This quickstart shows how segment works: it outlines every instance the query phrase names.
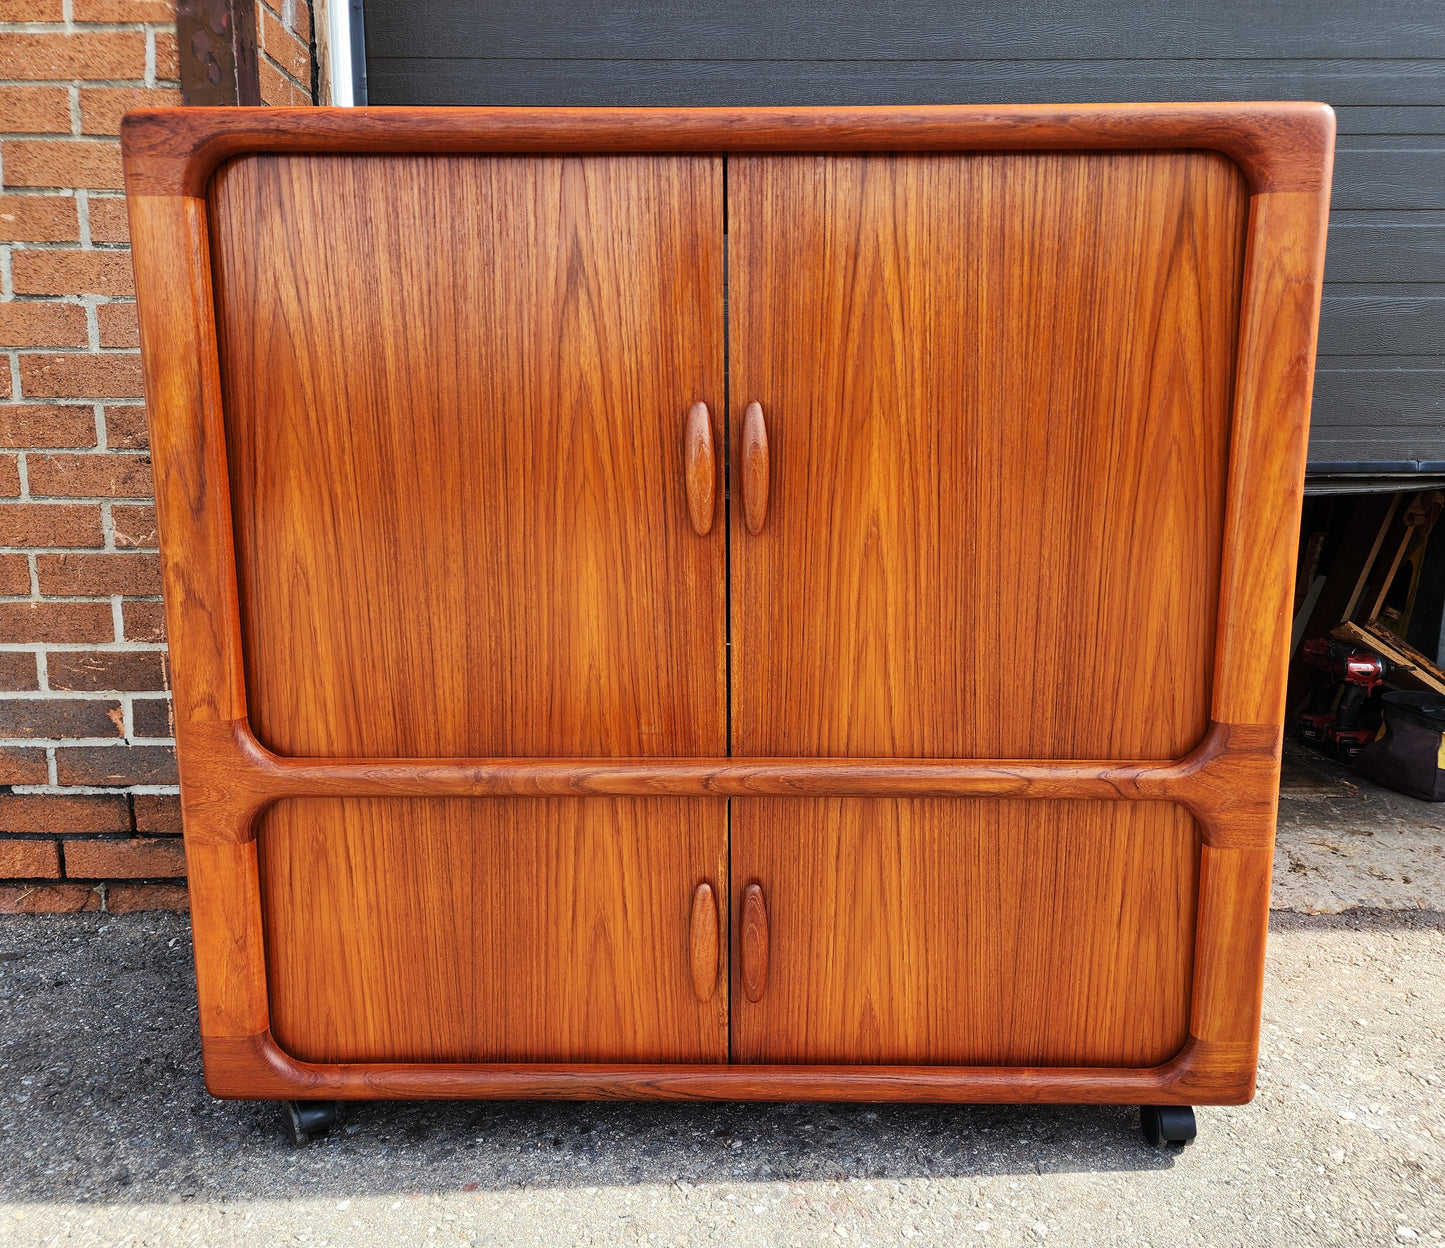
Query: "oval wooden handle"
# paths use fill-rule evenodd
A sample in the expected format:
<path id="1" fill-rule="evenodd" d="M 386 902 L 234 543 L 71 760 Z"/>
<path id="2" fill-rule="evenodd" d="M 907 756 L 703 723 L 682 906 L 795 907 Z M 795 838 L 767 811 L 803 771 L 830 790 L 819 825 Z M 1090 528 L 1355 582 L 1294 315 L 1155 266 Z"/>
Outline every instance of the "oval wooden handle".
<path id="1" fill-rule="evenodd" d="M 719 968 L 719 915 L 711 886 L 703 881 L 695 890 L 690 918 L 691 964 L 692 983 L 698 1000 L 705 1003 L 710 1000 L 714 992 Z"/>
<path id="2" fill-rule="evenodd" d="M 712 430 L 709 409 L 705 403 L 697 402 L 690 409 L 686 423 L 684 453 L 686 494 L 691 521 L 697 535 L 704 536 L 710 532 L 714 516 L 716 469 Z"/>
<path id="3" fill-rule="evenodd" d="M 768 916 L 761 886 L 752 882 L 744 891 L 741 910 L 741 933 L 740 937 L 741 975 L 744 992 L 749 1001 L 756 1002 L 760 1000 L 766 988 L 769 954 Z"/>
<path id="4" fill-rule="evenodd" d="M 742 487 L 744 517 L 749 533 L 755 535 L 761 531 L 768 510 L 770 471 L 770 453 L 765 418 L 760 404 L 755 401 L 746 406 L 743 420 L 741 457 Z"/>

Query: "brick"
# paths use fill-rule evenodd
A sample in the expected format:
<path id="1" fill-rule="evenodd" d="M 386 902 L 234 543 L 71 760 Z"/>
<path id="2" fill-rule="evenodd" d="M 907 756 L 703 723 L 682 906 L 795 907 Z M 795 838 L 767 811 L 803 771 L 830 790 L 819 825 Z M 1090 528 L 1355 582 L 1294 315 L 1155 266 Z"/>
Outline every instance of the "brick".
<path id="1" fill-rule="evenodd" d="M 18 300 L 0 303 L 0 347 L 84 347 L 88 341 L 85 310 L 78 305 Z"/>
<path id="2" fill-rule="evenodd" d="M 163 603 L 159 601 L 145 601 L 127 600 L 122 603 L 124 639 L 129 641 L 162 642 L 166 640 L 165 620 Z"/>
<path id="3" fill-rule="evenodd" d="M 171 702 L 169 698 L 135 698 L 132 704 L 133 737 L 143 739 L 164 739 L 173 738 L 174 730 L 171 714 Z"/>
<path id="4" fill-rule="evenodd" d="M 44 748 L 0 747 L 0 784 L 8 785 L 29 784 L 44 784 L 48 782 L 48 765 Z"/>
<path id="5" fill-rule="evenodd" d="M 178 780 L 174 751 L 171 746 L 123 746 L 119 747 L 69 747 L 56 749 L 57 776 L 60 784 L 117 787 L 142 784 L 176 784 Z"/>
<path id="6" fill-rule="evenodd" d="M 101 643 L 115 640 L 111 605 L 107 602 L 0 602 L 0 644 L 22 644 L 36 642 L 63 643 Z M 0 731 L 0 736 L 20 735 Z"/>
<path id="7" fill-rule="evenodd" d="M 182 885 L 160 884 L 116 883 L 107 887 L 106 908 L 109 913 L 131 913 L 148 910 L 189 911 L 188 890 Z"/>
<path id="8" fill-rule="evenodd" d="M 109 406 L 105 408 L 107 443 L 110 449 L 148 449 L 149 441 L 146 409 L 144 405 Z"/>
<path id="9" fill-rule="evenodd" d="M 13 187 L 72 187 L 120 189 L 124 186 L 119 144 L 105 140 L 72 140 L 6 140 L 0 147 L 6 185 Z"/>
<path id="10" fill-rule="evenodd" d="M 139 346 L 137 311 L 135 303 L 119 302 L 99 305 L 96 310 L 98 322 L 100 347 L 105 348 L 134 348 Z"/>
<path id="11" fill-rule="evenodd" d="M 280 106 L 290 106 L 292 99 L 292 84 L 275 64 L 267 57 L 261 55 L 258 59 L 258 74 L 261 100 L 264 105 L 275 107 Z"/>
<path id="12" fill-rule="evenodd" d="M 18 795 L 0 795 L 0 830 L 25 833 L 129 833 L 131 826 L 130 805 L 125 795 Z"/>
<path id="13" fill-rule="evenodd" d="M 186 871 L 183 841 L 177 837 L 80 840 L 67 841 L 63 847 L 66 877 L 98 879 L 119 878 L 172 878 L 185 876 Z"/>
<path id="14" fill-rule="evenodd" d="M 30 195 L 0 195 L 0 235 L 9 241 L 40 242 L 56 242 L 79 241 L 78 215 L 74 196 Z"/>
<path id="15" fill-rule="evenodd" d="M 0 22 L 59 22 L 63 20 L 63 0 L 0 0 Z"/>
<path id="16" fill-rule="evenodd" d="M 38 555 L 36 561 L 41 595 L 53 597 L 80 597 L 117 595 L 138 596 L 158 595 L 162 592 L 159 555 L 143 553 L 67 553 Z M 3 571 L 0 571 L 0 584 L 3 584 Z"/>
<path id="17" fill-rule="evenodd" d="M 173 107 L 182 105 L 181 92 L 174 88 L 121 87 L 101 87 L 83 88 L 79 92 L 83 132 L 87 134 L 106 135 L 118 135 L 121 118 L 128 110 L 145 107 Z"/>
<path id="18" fill-rule="evenodd" d="M 295 6 L 293 30 L 298 37 L 309 46 L 312 40 L 311 14 L 308 4 L 298 2 Z"/>
<path id="19" fill-rule="evenodd" d="M 175 0 L 73 0 L 73 20 L 78 23 L 173 23 L 175 19 Z"/>
<path id="20" fill-rule="evenodd" d="M 28 398 L 92 397 L 142 397 L 143 387 L 140 359 L 137 354 L 96 354 L 88 353 L 24 354 L 19 357 L 22 394 Z"/>
<path id="21" fill-rule="evenodd" d="M 9 879 L 38 878 L 55 879 L 60 877 L 60 862 L 57 842 L 50 840 L 21 839 L 0 839 L 0 878 Z"/>
<path id="22" fill-rule="evenodd" d="M 158 691 L 167 688 L 166 655 L 158 651 L 50 651 L 47 656 L 47 672 L 50 688 L 61 691 L 84 692 L 127 691 Z"/>
<path id="23" fill-rule="evenodd" d="M 170 834 L 180 835 L 182 831 L 182 819 L 179 795 L 161 794 L 135 794 L 133 800 L 136 833 Z"/>
<path id="24" fill-rule="evenodd" d="M 159 546 L 154 505 L 129 505 L 117 504 L 112 507 L 112 525 L 116 547 L 121 548 L 140 548 L 153 549 Z"/>
<path id="25" fill-rule="evenodd" d="M 101 896 L 100 891 L 88 885 L 74 884 L 0 887 L 0 914 L 74 913 L 100 910 Z"/>
<path id="26" fill-rule="evenodd" d="M 147 37 L 140 32 L 18 33 L 0 33 L 0 61 L 8 78 L 42 80 L 144 79 Z"/>
<path id="27" fill-rule="evenodd" d="M 117 242 L 122 243 L 129 242 L 128 217 L 124 197 L 100 197 L 92 195 L 89 199 L 88 206 L 91 239 L 95 243 Z"/>
<path id="28" fill-rule="evenodd" d="M 0 554 L 0 595 L 27 595 L 31 592 L 28 562 L 24 554 Z"/>
<path id="29" fill-rule="evenodd" d="M 6 455 L 0 457 L 0 497 L 16 498 L 19 494 L 18 461 L 16 456 Z"/>
<path id="30" fill-rule="evenodd" d="M 104 543 L 99 506 L 94 504 L 42 504 L 19 503 L 0 505 L 0 546 L 25 547 L 39 546 L 76 547 L 101 547 Z"/>
<path id="31" fill-rule="evenodd" d="M 143 498 L 153 497 L 150 456 L 97 454 L 28 456 L 29 489 L 33 496 L 54 497 Z"/>
<path id="32" fill-rule="evenodd" d="M 94 410 L 91 406 L 18 405 L 11 406 L 0 405 L 0 447 L 13 448 L 55 447 L 61 448 L 94 446 L 96 441 Z M 0 545 L 15 544 L 0 541 Z"/>
<path id="33" fill-rule="evenodd" d="M 0 703 L 0 738 L 45 739 L 119 737 L 122 731 L 123 721 L 120 703 L 110 699 L 2 699 Z M 44 829 L 11 828 L 19 831 Z M 0 795 L 0 803 L 8 800 Z"/>
<path id="34" fill-rule="evenodd" d="M 155 71 L 157 80 L 177 83 L 180 77 L 178 41 L 174 32 L 157 31 L 155 37 Z"/>
<path id="35" fill-rule="evenodd" d="M 7 691 L 27 691 L 39 689 L 36 655 L 29 652 L 8 652 L 0 652 L 0 689 Z M 0 780 L 0 783 L 31 783 L 28 781 Z"/>
<path id="36" fill-rule="evenodd" d="M 135 295 L 130 251 L 20 250 L 12 255 L 13 287 L 16 295 L 37 295 L 92 294 L 129 297 Z"/>
<path id="37" fill-rule="evenodd" d="M 0 86 L 0 133 L 71 133 L 71 121 L 67 88 L 55 86 Z"/>
<path id="38" fill-rule="evenodd" d="M 273 60 L 281 70 L 297 81 L 310 82 L 311 66 L 309 47 L 285 27 L 274 13 L 263 5 L 257 7 L 257 15 L 260 20 L 262 45 L 266 56 Z"/>

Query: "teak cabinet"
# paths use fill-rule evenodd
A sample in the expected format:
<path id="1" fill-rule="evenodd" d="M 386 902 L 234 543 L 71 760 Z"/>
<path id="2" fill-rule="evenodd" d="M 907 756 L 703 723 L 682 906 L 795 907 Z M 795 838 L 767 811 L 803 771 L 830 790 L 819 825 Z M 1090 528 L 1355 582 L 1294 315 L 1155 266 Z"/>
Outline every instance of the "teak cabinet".
<path id="1" fill-rule="evenodd" d="M 283 1098 L 517 1096 L 1239 1102 L 1253 1093 L 1293 569 L 1323 254 L 1334 119 L 1321 104 L 735 110 L 181 110 L 131 113 L 123 134 L 161 534 L 206 1073 L 216 1095 Z"/>

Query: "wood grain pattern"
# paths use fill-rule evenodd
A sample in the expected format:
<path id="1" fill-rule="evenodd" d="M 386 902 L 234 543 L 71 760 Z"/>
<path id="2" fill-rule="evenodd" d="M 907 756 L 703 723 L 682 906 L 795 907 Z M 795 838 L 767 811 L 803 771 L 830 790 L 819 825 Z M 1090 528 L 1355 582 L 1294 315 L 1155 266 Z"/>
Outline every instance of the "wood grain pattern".
<path id="1" fill-rule="evenodd" d="M 690 919 L 690 954 L 692 981 L 695 995 L 701 1003 L 711 1000 L 719 978 L 721 945 L 720 940 L 718 906 L 711 886 L 704 881 L 698 885 L 694 893 Z"/>
<path id="2" fill-rule="evenodd" d="M 1283 722 L 1292 614 L 1292 589 L 1301 511 L 1328 216 L 1328 190 L 1322 194 L 1256 195 L 1251 201 L 1250 234 L 1231 435 L 1230 499 L 1220 591 L 1221 612 L 1213 700 L 1215 718 L 1232 723 L 1275 724 Z"/>
<path id="3" fill-rule="evenodd" d="M 735 1061 L 1033 1066 L 1156 1066 L 1178 1053 L 1188 1036 L 1199 844 L 1193 821 L 1178 807 L 1153 803 L 740 799 L 733 806 L 732 866 L 734 883 L 755 878 L 766 886 L 771 927 L 769 983 L 766 996 L 734 991 L 732 1054 Z"/>
<path id="4" fill-rule="evenodd" d="M 753 881 L 742 890 L 739 920 L 739 980 L 748 1001 L 755 1002 L 760 1001 L 766 989 L 769 965 L 770 934 L 766 901 L 761 885 Z"/>
<path id="5" fill-rule="evenodd" d="M 229 108 L 141 109 L 128 112 L 122 124 L 128 194 L 201 196 L 212 173 L 224 160 L 247 152 L 508 152 L 512 153 L 761 152 L 1152 150 L 1196 149 L 1222 152 L 1242 168 L 1252 192 L 1327 192 L 1336 121 L 1327 104 L 1305 102 L 1172 103 L 712 108 Z"/>
<path id="6" fill-rule="evenodd" d="M 310 800 L 280 802 L 263 815 L 258 840 L 272 1033 L 292 1056 L 315 1061 L 725 1061 L 728 1009 L 726 990 L 701 1003 L 694 994 L 688 935 L 697 878 L 714 879 L 726 900 L 726 807 L 720 800 Z"/>
<path id="7" fill-rule="evenodd" d="M 750 402 L 744 410 L 740 442 L 740 483 L 743 506 L 743 517 L 748 533 L 755 536 L 761 531 L 767 515 L 771 475 L 771 458 L 765 418 L 762 408 L 757 402 Z"/>
<path id="8" fill-rule="evenodd" d="M 733 752 L 738 755 L 911 756 L 954 758 L 1178 758 L 1207 730 L 1225 498 L 1226 456 L 1247 200 L 1233 165 L 1212 154 L 739 157 L 728 166 L 734 395 L 763 402 L 775 461 L 768 529 L 754 538 L 735 523 L 732 546 Z"/>
<path id="9" fill-rule="evenodd" d="M 685 435 L 684 468 L 688 507 L 694 530 L 699 536 L 706 536 L 711 530 L 714 516 L 717 468 L 710 415 L 706 403 L 698 402 L 689 411 Z"/>
<path id="10" fill-rule="evenodd" d="M 258 157 L 229 164 L 214 187 L 219 322 L 250 718 L 261 740 L 283 754 L 314 756 L 714 755 L 725 752 L 724 541 L 698 542 L 688 518 L 682 433 L 689 408 L 722 390 L 721 170 L 718 158 L 519 159 Z"/>

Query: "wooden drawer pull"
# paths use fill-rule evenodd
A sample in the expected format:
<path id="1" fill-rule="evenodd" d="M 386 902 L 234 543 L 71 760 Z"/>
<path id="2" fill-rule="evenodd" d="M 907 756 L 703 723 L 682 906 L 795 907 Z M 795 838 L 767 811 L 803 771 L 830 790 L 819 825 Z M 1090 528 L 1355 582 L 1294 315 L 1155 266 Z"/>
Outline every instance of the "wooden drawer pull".
<path id="1" fill-rule="evenodd" d="M 761 531 L 768 510 L 770 475 L 770 452 L 766 424 L 761 404 L 752 401 L 745 409 L 742 432 L 741 465 L 744 517 L 749 533 L 755 535 Z"/>
<path id="2" fill-rule="evenodd" d="M 689 411 L 685 434 L 685 481 L 689 513 L 693 527 L 699 536 L 707 536 L 712 526 L 714 513 L 716 472 L 714 447 L 709 409 L 705 403 L 696 402 Z"/>
<path id="3" fill-rule="evenodd" d="M 694 991 L 699 1001 L 704 1003 L 710 1000 L 714 992 L 718 975 L 720 946 L 719 937 L 719 918 L 712 887 L 704 881 L 695 889 L 690 920 L 691 955 L 691 972 Z"/>
<path id="4" fill-rule="evenodd" d="M 741 975 L 744 992 L 749 1001 L 756 1002 L 760 1000 L 766 988 L 769 954 L 768 916 L 761 886 L 752 882 L 744 891 L 741 910 L 741 933 L 740 937 Z"/>

